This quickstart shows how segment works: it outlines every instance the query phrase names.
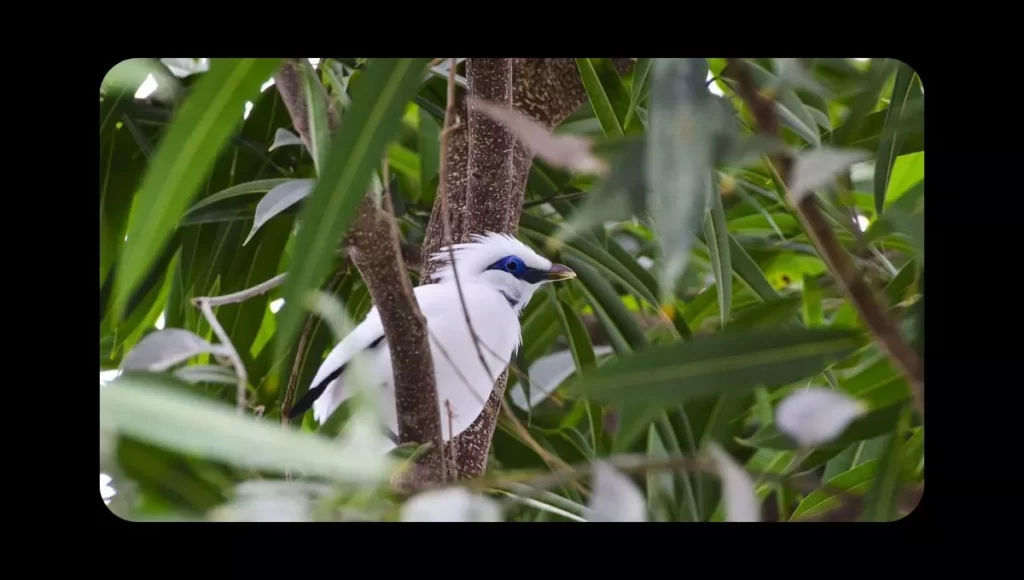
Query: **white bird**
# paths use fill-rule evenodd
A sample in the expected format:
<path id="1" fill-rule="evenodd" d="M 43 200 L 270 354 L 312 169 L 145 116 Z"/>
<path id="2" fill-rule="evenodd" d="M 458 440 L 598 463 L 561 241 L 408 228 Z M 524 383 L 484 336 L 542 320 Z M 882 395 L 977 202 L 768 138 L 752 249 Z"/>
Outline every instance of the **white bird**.
<path id="1" fill-rule="evenodd" d="M 488 232 L 483 235 L 473 235 L 470 243 L 452 245 L 453 265 L 447 246 L 430 258 L 444 264 L 435 275 L 437 282 L 416 287 L 414 294 L 426 321 L 434 368 L 443 441 L 448 441 L 468 428 L 481 413 L 497 379 L 506 368 L 521 344 L 520 315 L 536 290 L 545 283 L 574 278 L 576 273 L 565 266 L 552 263 L 512 236 Z M 322 425 L 353 392 L 345 387 L 347 365 L 357 353 L 365 355 L 368 369 L 383 390 L 379 400 L 384 421 L 395 438 L 398 431 L 394 383 L 390 352 L 379 313 L 375 305 L 362 322 L 333 349 L 319 368 L 308 391 L 291 410 L 289 418 L 299 417 L 312 406 L 315 420 Z M 480 343 L 479 354 L 467 323 L 456 283 L 456 269 L 469 319 Z"/>

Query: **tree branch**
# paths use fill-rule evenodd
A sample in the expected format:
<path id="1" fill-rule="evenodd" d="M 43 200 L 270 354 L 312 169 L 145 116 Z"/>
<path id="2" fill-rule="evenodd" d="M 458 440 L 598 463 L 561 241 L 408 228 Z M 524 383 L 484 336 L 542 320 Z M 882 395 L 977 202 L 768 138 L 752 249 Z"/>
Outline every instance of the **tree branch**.
<path id="1" fill-rule="evenodd" d="M 439 407 L 433 365 L 424 318 L 415 299 L 402 257 L 397 225 L 393 217 L 377 208 L 371 196 L 366 196 L 344 241 L 350 257 L 363 278 L 373 302 L 378 308 L 388 342 L 394 374 L 397 412 L 400 442 L 434 443 L 431 450 L 422 457 L 422 469 L 415 470 L 417 477 L 432 481 L 445 481 Z M 310 141 L 308 115 L 302 87 L 301 59 L 288 59 L 275 76 L 275 84 L 292 118 L 294 127 L 308 148 Z M 337 130 L 337 115 L 329 108 L 329 122 L 332 133 Z M 411 486 L 419 486 L 423 481 L 410 481 Z"/>
<path id="2" fill-rule="evenodd" d="M 807 195 L 794 206 L 806 232 L 827 265 L 842 292 L 850 299 L 863 321 L 880 345 L 907 380 L 912 392 L 916 409 L 924 418 L 924 371 L 922 359 L 904 338 L 896 321 L 890 316 L 882 298 L 869 286 L 835 235 L 818 206 L 816 195 Z M 773 101 L 761 94 L 745 63 L 737 59 L 727 59 L 730 76 L 737 82 L 737 92 L 750 108 L 761 132 L 772 137 L 779 137 L 779 124 Z M 789 185 L 793 160 L 787 155 L 780 153 L 771 157 L 780 181 L 785 185 Z"/>

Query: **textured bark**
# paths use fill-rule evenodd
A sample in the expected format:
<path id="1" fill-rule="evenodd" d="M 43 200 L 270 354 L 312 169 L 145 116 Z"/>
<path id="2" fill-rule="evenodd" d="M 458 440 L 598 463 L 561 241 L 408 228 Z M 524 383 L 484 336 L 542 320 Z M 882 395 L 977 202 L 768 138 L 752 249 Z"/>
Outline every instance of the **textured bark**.
<path id="1" fill-rule="evenodd" d="M 374 304 L 378 307 L 390 349 L 394 373 L 400 442 L 433 442 L 433 449 L 424 455 L 414 481 L 402 482 L 413 486 L 445 480 L 441 427 L 431 353 L 424 318 L 412 293 L 412 286 L 404 264 L 396 222 L 392 216 L 378 208 L 370 196 L 366 196 L 349 230 L 344 244 L 353 263 L 360 272 Z M 308 148 L 310 142 L 308 116 L 303 89 L 301 59 L 288 59 L 275 76 L 275 84 L 291 116 L 294 127 Z M 333 109 L 328 111 L 331 132 L 336 131 L 337 115 Z"/>
<path id="2" fill-rule="evenodd" d="M 515 234 L 518 228 L 532 154 L 504 127 L 479 114 L 468 115 L 464 93 L 458 91 L 456 101 L 457 129 L 449 131 L 444 189 L 447 193 L 448 218 L 453 243 L 467 242 L 470 234 L 488 231 Z M 586 102 L 586 95 L 574 59 L 524 59 L 466 59 L 468 87 L 474 96 L 503 104 L 511 103 L 515 108 L 552 129 Z M 498 380 L 481 416 L 453 442 L 459 479 L 480 476 L 486 469 L 490 446 L 507 380 L 507 369 Z M 435 267 L 426 260 L 445 245 L 443 206 L 439 196 L 435 201 L 424 244 L 421 284 L 430 282 Z M 612 59 L 621 75 L 632 66 L 632 58 Z"/>

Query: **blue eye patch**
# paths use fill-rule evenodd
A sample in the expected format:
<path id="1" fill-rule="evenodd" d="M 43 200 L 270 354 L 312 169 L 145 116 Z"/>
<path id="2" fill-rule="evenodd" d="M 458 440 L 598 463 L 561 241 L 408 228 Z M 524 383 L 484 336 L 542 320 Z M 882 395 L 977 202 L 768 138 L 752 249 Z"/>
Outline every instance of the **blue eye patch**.
<path id="1" fill-rule="evenodd" d="M 487 268 L 489 270 L 500 270 L 510 273 L 518 279 L 534 284 L 546 281 L 548 273 L 546 271 L 526 266 L 524 262 L 517 256 L 512 255 L 503 258 L 494 263 Z"/>

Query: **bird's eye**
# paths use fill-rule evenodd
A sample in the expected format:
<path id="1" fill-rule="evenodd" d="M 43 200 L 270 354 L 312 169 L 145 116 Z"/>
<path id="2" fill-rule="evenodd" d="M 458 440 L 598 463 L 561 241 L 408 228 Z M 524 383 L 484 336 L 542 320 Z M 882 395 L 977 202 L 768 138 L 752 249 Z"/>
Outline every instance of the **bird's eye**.
<path id="1" fill-rule="evenodd" d="M 506 262 L 505 266 L 508 271 L 513 273 L 517 271 L 519 266 L 516 260 L 513 259 Z"/>

